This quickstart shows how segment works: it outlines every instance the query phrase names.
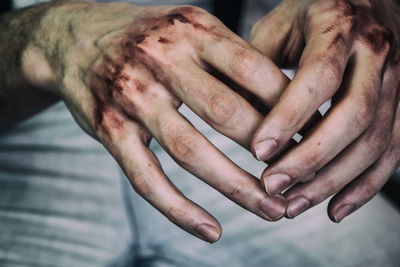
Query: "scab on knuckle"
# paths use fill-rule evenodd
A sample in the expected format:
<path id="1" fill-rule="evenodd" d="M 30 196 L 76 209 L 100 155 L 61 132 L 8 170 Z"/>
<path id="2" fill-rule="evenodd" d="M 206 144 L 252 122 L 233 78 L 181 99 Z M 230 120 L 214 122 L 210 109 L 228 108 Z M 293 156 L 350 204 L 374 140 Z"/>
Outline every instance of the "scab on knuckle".
<path id="1" fill-rule="evenodd" d="M 101 119 L 98 123 L 97 128 L 97 132 L 98 136 L 102 136 L 107 137 L 111 139 L 118 139 L 119 136 L 124 127 L 124 123 L 115 113 L 111 108 L 107 107 L 100 112 L 102 112 Z"/>
<path id="2" fill-rule="evenodd" d="M 214 124 L 220 126 L 228 126 L 231 122 L 235 121 L 239 107 L 238 102 L 235 96 L 230 94 L 217 93 L 212 95 L 209 101 L 209 111 L 207 115 L 209 120 Z"/>

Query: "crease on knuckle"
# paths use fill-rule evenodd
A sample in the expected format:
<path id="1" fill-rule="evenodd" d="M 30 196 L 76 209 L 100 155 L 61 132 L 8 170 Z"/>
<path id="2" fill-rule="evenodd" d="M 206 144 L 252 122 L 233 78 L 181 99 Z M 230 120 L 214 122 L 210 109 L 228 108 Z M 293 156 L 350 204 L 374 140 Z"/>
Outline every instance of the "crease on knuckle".
<path id="1" fill-rule="evenodd" d="M 377 92 L 373 91 L 367 91 L 362 94 L 357 96 L 357 100 L 350 101 L 354 103 L 356 103 L 356 107 L 357 109 L 355 117 L 355 121 L 357 128 L 358 129 L 362 130 L 367 128 L 373 121 L 375 117 L 376 113 L 376 107 L 378 96 L 377 97 Z"/>
<path id="2" fill-rule="evenodd" d="M 327 54 L 320 56 L 317 65 L 323 70 L 321 78 L 321 82 L 327 84 L 329 89 L 330 87 L 335 92 L 338 88 L 342 79 L 343 71 L 343 59 L 339 59 L 336 55 L 328 53 Z"/>
<path id="3" fill-rule="evenodd" d="M 304 116 L 302 116 L 299 112 L 298 108 L 295 106 L 287 106 L 284 112 L 280 114 L 278 124 L 279 122 L 280 127 L 282 127 L 281 131 L 285 132 L 288 131 L 292 132 L 294 130 L 301 129 L 300 125 L 304 122 Z"/>
<path id="4" fill-rule="evenodd" d="M 389 127 L 388 122 L 382 122 L 387 125 L 382 125 L 382 123 L 375 123 L 374 127 L 366 133 L 365 138 L 364 136 L 364 141 L 367 145 L 367 154 L 371 156 L 373 161 L 377 159 L 379 157 L 385 152 L 389 145 L 391 137 L 392 136 L 390 131 L 387 130 L 391 127 Z"/>
<path id="5" fill-rule="evenodd" d="M 151 196 L 153 193 L 152 186 L 150 181 L 149 176 L 142 172 L 135 172 L 130 180 L 133 188 L 134 188 L 135 192 L 144 197 L 147 199 L 151 198 Z"/>
<path id="6" fill-rule="evenodd" d="M 165 215 L 170 221 L 175 222 L 175 223 L 180 221 L 182 218 L 186 218 L 188 215 L 188 213 L 185 208 L 185 205 L 183 205 L 183 206 L 176 203 L 173 203 L 175 204 L 167 208 L 166 212 L 165 210 Z"/>
<path id="7" fill-rule="evenodd" d="M 357 129 L 362 130 L 366 129 L 372 122 L 374 118 L 375 114 L 374 113 L 371 109 L 371 107 L 364 103 L 358 105 L 357 112 L 355 118 L 355 123 L 357 127 Z"/>
<path id="8" fill-rule="evenodd" d="M 362 185 L 360 194 L 362 199 L 367 200 L 371 199 L 374 196 L 379 192 L 379 189 L 373 180 L 374 179 L 370 179 Z"/>
<path id="9" fill-rule="evenodd" d="M 209 100 L 209 105 L 210 109 L 207 115 L 208 119 L 214 124 L 218 126 L 229 126 L 233 124 L 238 116 L 239 106 L 236 96 L 229 94 L 225 94 L 218 92 L 211 96 Z"/>
<path id="10" fill-rule="evenodd" d="M 300 164 L 301 168 L 301 173 L 305 173 L 305 171 L 309 171 L 313 170 L 320 165 L 320 164 L 322 160 L 322 154 L 320 150 L 318 149 L 311 149 L 303 156 L 302 160 L 302 164 Z M 301 177 L 305 179 L 308 177 Z"/>
<path id="11" fill-rule="evenodd" d="M 249 49 L 242 46 L 240 46 L 234 50 L 230 67 L 235 77 L 242 81 L 247 81 L 251 79 L 257 71 L 261 64 L 260 58 L 258 57 L 252 52 Z"/>
<path id="12" fill-rule="evenodd" d="M 182 132 L 171 135 L 171 139 L 169 142 L 169 151 L 178 162 L 179 163 L 185 165 L 190 165 L 196 162 L 198 150 L 198 145 L 196 139 L 199 136 L 191 131 L 186 132 Z"/>

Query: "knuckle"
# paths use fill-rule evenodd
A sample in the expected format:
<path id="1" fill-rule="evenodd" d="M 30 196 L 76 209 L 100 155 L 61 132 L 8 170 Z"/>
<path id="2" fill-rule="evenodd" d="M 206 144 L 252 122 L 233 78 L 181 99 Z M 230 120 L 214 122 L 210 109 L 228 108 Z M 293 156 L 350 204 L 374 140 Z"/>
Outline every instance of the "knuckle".
<path id="1" fill-rule="evenodd" d="M 260 58 L 253 53 L 248 49 L 244 47 L 240 46 L 241 47 L 236 48 L 234 52 L 233 51 L 232 59 L 230 67 L 235 77 L 238 77 L 239 80 L 247 80 L 251 79 L 260 66 L 261 62 L 260 63 Z"/>
<path id="2" fill-rule="evenodd" d="M 116 113 L 116 112 L 109 107 L 105 105 L 98 107 L 96 118 L 96 131 L 97 135 L 117 140 L 123 135 L 124 122 Z"/>
<path id="3" fill-rule="evenodd" d="M 365 129 L 371 124 L 375 117 L 376 103 L 376 97 L 371 94 L 364 94 L 359 101 L 359 105 L 358 103 L 357 108 L 355 119 L 355 122 L 357 126 L 358 129 Z"/>
<path id="4" fill-rule="evenodd" d="M 152 192 L 153 192 L 149 177 L 145 173 L 141 172 L 137 172 L 132 175 L 131 183 L 133 188 L 134 188 L 135 192 L 144 197 L 147 199 L 147 198 L 151 197 Z"/>
<path id="5" fill-rule="evenodd" d="M 315 167 L 319 165 L 321 161 L 321 156 L 324 154 L 318 149 L 310 149 L 304 156 L 302 159 L 303 164 L 300 165 L 302 166 L 301 168 L 303 173 L 306 171 L 313 170 Z M 303 177 L 305 179 L 309 177 Z"/>
<path id="6" fill-rule="evenodd" d="M 357 126 L 358 129 L 364 129 L 368 127 L 371 123 L 374 117 L 374 113 L 372 112 L 371 107 L 365 104 L 360 104 L 357 109 L 356 117 L 355 118 L 355 122 Z"/>
<path id="7" fill-rule="evenodd" d="M 328 83 L 330 87 L 335 89 L 336 91 L 338 87 L 342 78 L 343 68 L 343 60 L 333 54 L 329 54 L 327 53 L 319 58 L 319 68 L 320 66 L 322 71 L 323 69 L 322 75 L 322 79 L 324 83 Z"/>
<path id="8" fill-rule="evenodd" d="M 369 181 L 363 184 L 362 188 L 362 192 L 363 196 L 365 199 L 369 199 L 376 195 L 379 191 L 379 189 L 378 187 L 373 180 L 369 180 Z"/>
<path id="9" fill-rule="evenodd" d="M 188 213 L 185 208 L 180 205 L 176 205 L 176 203 L 173 203 L 175 204 L 167 208 L 165 212 L 165 216 L 171 221 L 174 222 L 178 222 L 183 218 L 187 217 Z"/>
<path id="10" fill-rule="evenodd" d="M 227 126 L 237 117 L 237 113 L 239 109 L 238 101 L 234 95 L 221 93 L 217 93 L 210 97 L 209 108 L 210 108 L 209 113 L 207 116 L 210 121 L 214 124 L 220 126 Z"/>
<path id="11" fill-rule="evenodd" d="M 190 131 L 188 132 L 183 132 L 172 135 L 171 139 L 168 145 L 168 149 L 177 162 L 183 165 L 190 165 L 196 162 L 197 156 L 198 147 L 199 147 L 197 140 L 197 134 Z"/>
<path id="12" fill-rule="evenodd" d="M 391 134 L 389 130 L 388 132 L 389 127 L 379 124 L 375 124 L 375 127 L 368 132 L 367 131 L 364 141 L 366 145 L 367 143 L 367 154 L 374 158 L 371 160 L 375 160 L 385 152 L 389 145 L 391 137 Z"/>
<path id="13" fill-rule="evenodd" d="M 280 114 L 279 116 L 279 120 L 278 124 L 281 128 L 282 133 L 283 132 L 290 131 L 295 131 L 300 128 L 302 128 L 300 126 L 304 121 L 304 117 L 299 110 L 297 106 L 293 105 L 294 106 L 286 106 L 285 111 Z"/>
<path id="14" fill-rule="evenodd" d="M 327 53 L 320 54 L 308 60 L 300 61 L 300 67 L 307 65 L 312 66 L 314 70 L 318 72 L 314 75 L 319 79 L 314 79 L 305 83 L 308 88 L 309 93 L 313 94 L 317 94 L 322 93 L 321 90 L 316 89 L 322 87 L 332 91 L 328 92 L 333 94 L 339 88 L 342 78 L 345 63 L 342 57 L 336 57 L 334 53 L 330 52 L 325 52 Z"/>

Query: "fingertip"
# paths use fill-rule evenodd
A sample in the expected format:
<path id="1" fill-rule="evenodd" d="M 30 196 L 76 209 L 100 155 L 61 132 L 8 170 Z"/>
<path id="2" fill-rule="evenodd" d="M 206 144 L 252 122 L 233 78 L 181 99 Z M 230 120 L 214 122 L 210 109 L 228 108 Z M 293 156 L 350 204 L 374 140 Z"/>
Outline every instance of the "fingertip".
<path id="1" fill-rule="evenodd" d="M 260 209 L 263 213 L 265 215 L 265 219 L 269 221 L 276 221 L 282 218 L 286 212 L 286 204 L 285 199 L 281 196 L 274 196 L 272 197 L 267 197 L 261 201 L 260 205 Z"/>
<path id="2" fill-rule="evenodd" d="M 267 193 L 267 194 L 272 196 L 280 194 L 283 191 L 289 186 L 291 182 L 291 178 L 287 175 L 282 173 L 275 173 L 277 174 L 272 174 L 267 176 L 263 178 L 264 184 L 265 189 Z"/>
<path id="3" fill-rule="evenodd" d="M 354 204 L 343 204 L 332 211 L 329 215 L 331 219 L 332 220 L 337 223 L 340 223 L 344 218 L 348 216 L 355 211 L 356 207 Z"/>
<path id="4" fill-rule="evenodd" d="M 205 241 L 210 243 L 214 243 L 218 241 L 220 239 L 222 232 L 222 230 L 220 226 L 214 226 L 210 224 L 206 223 L 204 223 L 199 225 L 193 230 L 195 230 L 196 236 Z"/>
<path id="5" fill-rule="evenodd" d="M 278 143 L 275 139 L 271 138 L 267 138 L 260 141 L 256 141 L 252 147 L 253 153 L 254 156 L 260 161 L 265 161 L 267 160 L 277 151 L 278 147 Z"/>

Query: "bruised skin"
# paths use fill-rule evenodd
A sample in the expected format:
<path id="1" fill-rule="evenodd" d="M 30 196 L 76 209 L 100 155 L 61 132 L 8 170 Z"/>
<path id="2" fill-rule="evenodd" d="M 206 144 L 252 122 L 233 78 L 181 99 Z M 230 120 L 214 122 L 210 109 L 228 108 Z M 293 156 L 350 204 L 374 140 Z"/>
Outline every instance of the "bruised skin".
<path id="1" fill-rule="evenodd" d="M 140 97 L 140 94 L 146 94 L 147 83 L 138 79 L 131 80 L 129 76 L 122 71 L 129 65 L 131 69 L 140 68 L 149 70 L 154 81 L 167 85 L 170 83 L 160 67 L 158 67 L 157 59 L 148 55 L 141 45 L 149 38 L 153 38 L 161 33 L 174 27 L 179 23 L 191 25 L 196 31 L 206 31 L 212 34 L 216 39 L 227 38 L 224 34 L 218 32 L 213 28 L 208 28 L 197 22 L 193 23 L 182 13 L 189 14 L 186 16 L 193 16 L 194 12 L 192 7 L 182 7 L 171 11 L 171 13 L 159 18 L 152 19 L 153 26 L 151 26 L 149 30 L 139 34 L 128 31 L 122 35 L 121 41 L 122 55 L 112 58 L 107 56 L 106 60 L 99 60 L 101 63 L 92 70 L 92 75 L 89 82 L 91 90 L 97 102 L 94 112 L 95 122 L 95 130 L 103 130 L 109 139 L 113 127 L 117 131 L 123 127 L 123 121 L 115 119 L 106 106 L 115 103 L 115 94 L 121 95 L 125 88 L 131 88 L 139 95 L 131 97 Z M 170 45 L 174 43 L 171 40 L 163 36 L 159 36 L 157 42 L 164 45 Z M 248 100 L 257 104 L 257 106 L 261 105 L 249 91 L 246 95 Z M 104 123 L 104 118 L 110 117 L 111 123 Z M 180 105 L 179 101 L 174 100 L 176 108 Z M 131 115 L 125 114 L 129 117 Z"/>
<path id="2" fill-rule="evenodd" d="M 394 1 L 344 0 L 315 0 L 301 1 L 287 0 L 273 12 L 258 22 L 252 33 L 252 39 L 257 48 L 274 58 L 276 62 L 299 58 L 299 70 L 277 104 L 271 111 L 255 134 L 253 140 L 254 153 L 263 160 L 270 159 L 302 127 L 313 111 L 328 99 L 332 99 L 332 106 L 325 116 L 306 132 L 300 144 L 292 148 L 276 159 L 261 175 L 267 192 L 272 195 L 283 192 L 288 202 L 286 217 L 293 218 L 333 195 L 332 203 L 329 207 L 329 217 L 338 222 L 372 198 L 398 167 L 398 159 L 393 161 L 391 151 L 400 146 L 397 140 L 399 133 L 395 125 L 399 118 L 397 110 L 400 77 L 399 50 L 400 7 Z M 278 32 L 271 30 L 282 24 L 287 30 Z M 278 50 L 273 43 L 285 41 Z M 265 140 L 273 140 L 274 146 L 268 144 Z M 293 61 L 284 63 L 289 65 L 297 63 Z"/>
<path id="3" fill-rule="evenodd" d="M 246 100 L 211 73 L 214 68 L 249 92 L 248 96 L 262 97 L 264 104 L 273 104 L 288 79 L 272 62 L 253 47 L 227 29 L 219 20 L 200 8 L 190 7 L 141 7 L 120 3 L 66 2 L 53 9 L 42 21 L 36 38 L 54 73 L 55 89 L 65 102 L 78 123 L 84 130 L 103 144 L 121 166 L 136 192 L 173 222 L 188 232 L 209 242 L 215 242 L 221 234 L 221 227 L 215 219 L 203 209 L 185 197 L 166 177 L 156 157 L 148 147 L 151 138 L 155 138 L 176 163 L 239 205 L 266 220 L 273 221 L 284 217 L 285 203 L 280 197 L 268 197 L 255 177 L 241 169 L 222 153 L 186 119 L 176 110 L 183 102 L 213 128 L 248 149 L 251 137 L 263 116 Z"/>
<path id="4" fill-rule="evenodd" d="M 137 94 L 145 94 L 148 85 L 144 82 L 137 79 L 133 79 L 123 72 L 124 68 L 128 65 L 132 68 L 146 68 L 148 63 L 143 62 L 142 58 L 145 57 L 149 58 L 146 53 L 139 45 L 149 37 L 152 33 L 144 33 L 137 35 L 128 32 L 122 37 L 121 46 L 122 55 L 117 59 L 106 58 L 108 60 L 101 60 L 101 63 L 92 72 L 92 76 L 90 79 L 90 88 L 97 102 L 94 113 L 95 121 L 95 130 L 101 128 L 110 139 L 110 131 L 114 130 L 119 131 L 123 126 L 123 121 L 116 118 L 109 109 L 108 105 L 115 103 L 114 96 L 117 94 L 121 95 L 125 88 L 134 89 Z M 184 24 L 189 23 L 188 19 L 180 13 L 174 13 L 165 16 L 163 19 L 154 19 L 157 24 L 151 27 L 150 31 L 158 31 L 166 27 L 175 26 L 175 20 Z M 152 77 L 156 81 L 160 81 L 161 72 L 158 72 L 151 68 Z M 168 39 L 159 36 L 158 42 L 164 44 L 171 43 Z M 183 8 L 190 12 L 192 8 Z M 104 123 L 105 118 L 110 122 Z"/>
<path id="5" fill-rule="evenodd" d="M 351 25 L 351 34 L 355 35 L 359 33 L 361 41 L 372 49 L 377 54 L 381 54 L 387 45 L 393 46 L 393 33 L 386 27 L 384 22 L 376 21 L 377 15 L 371 7 L 367 6 L 357 6 L 346 0 L 336 0 L 334 9 L 338 7 L 343 10 L 342 16 L 337 14 L 335 21 L 321 33 L 325 34 L 340 28 L 334 39 L 329 47 L 334 45 L 341 40 L 343 41 L 343 34 L 340 29 L 345 24 Z"/>

